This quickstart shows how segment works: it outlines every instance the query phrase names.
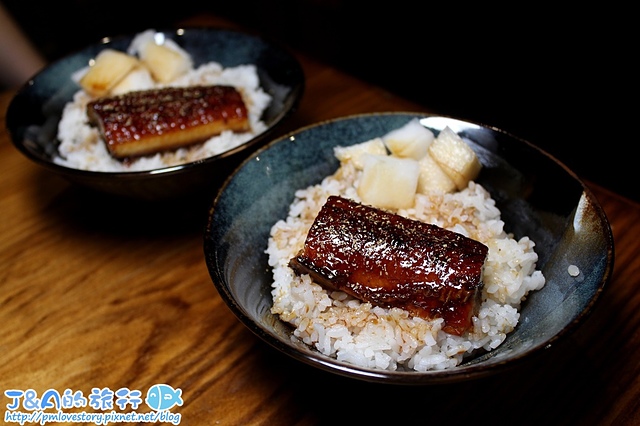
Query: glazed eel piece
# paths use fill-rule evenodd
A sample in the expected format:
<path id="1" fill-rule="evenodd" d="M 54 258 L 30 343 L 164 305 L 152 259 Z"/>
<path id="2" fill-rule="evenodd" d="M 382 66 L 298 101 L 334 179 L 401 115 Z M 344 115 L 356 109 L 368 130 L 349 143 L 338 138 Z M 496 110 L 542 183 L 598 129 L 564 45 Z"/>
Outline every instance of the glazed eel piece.
<path id="1" fill-rule="evenodd" d="M 482 270 L 489 249 L 482 243 L 437 226 L 410 219 L 337 196 L 331 196 L 326 201 L 310 229 L 302 249 L 288 263 L 297 274 L 308 274 L 319 284 L 329 289 L 342 291 L 361 300 L 377 306 L 402 308 L 419 317 L 427 319 L 444 318 L 443 331 L 460 336 L 472 326 L 472 318 L 479 308 L 482 286 Z"/>
<path id="2" fill-rule="evenodd" d="M 172 87 L 131 92 L 116 96 L 99 98 L 89 103 L 87 107 L 87 112 L 90 122 L 98 127 L 110 154 L 114 157 L 120 159 L 152 154 L 157 152 L 174 149 L 202 142 L 227 130 L 242 132 L 250 130 L 247 108 L 239 91 L 232 86 L 218 85 L 204 86 Z"/>

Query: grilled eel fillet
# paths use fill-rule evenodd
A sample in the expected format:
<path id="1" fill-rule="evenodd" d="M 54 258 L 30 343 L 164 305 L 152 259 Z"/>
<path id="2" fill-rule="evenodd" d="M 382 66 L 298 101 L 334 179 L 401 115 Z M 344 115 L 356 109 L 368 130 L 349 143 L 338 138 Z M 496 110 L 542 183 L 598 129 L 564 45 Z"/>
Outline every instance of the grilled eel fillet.
<path id="1" fill-rule="evenodd" d="M 477 314 L 480 303 L 482 285 L 482 269 L 489 249 L 482 243 L 437 226 L 402 217 L 337 196 L 331 196 L 318 214 L 306 238 L 304 246 L 288 263 L 297 274 L 308 274 L 318 283 L 330 289 L 342 291 L 363 301 L 387 308 L 396 307 L 405 309 L 415 316 L 427 319 L 444 318 L 443 331 L 460 336 L 472 326 L 472 315 Z"/>
<path id="2" fill-rule="evenodd" d="M 140 156 L 200 143 L 227 130 L 242 132 L 250 130 L 247 108 L 240 93 L 235 87 L 220 85 L 204 86 L 172 87 L 131 92 L 113 97 L 103 97 L 89 103 L 87 109 L 90 122 L 98 127 L 110 154 L 117 159 Z"/>

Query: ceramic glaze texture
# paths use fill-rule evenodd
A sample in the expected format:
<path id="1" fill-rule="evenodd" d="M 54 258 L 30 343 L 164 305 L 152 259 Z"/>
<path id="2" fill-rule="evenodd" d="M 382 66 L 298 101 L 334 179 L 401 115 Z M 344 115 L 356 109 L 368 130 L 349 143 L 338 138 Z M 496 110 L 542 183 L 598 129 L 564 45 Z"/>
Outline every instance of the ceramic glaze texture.
<path id="1" fill-rule="evenodd" d="M 570 170 L 549 155 L 527 142 L 505 132 L 452 118 L 411 113 L 381 113 L 346 117 L 310 126 L 273 141 L 250 156 L 225 183 L 210 207 L 204 242 L 206 261 L 213 283 L 233 313 L 259 337 L 288 356 L 321 369 L 362 380 L 401 384 L 430 384 L 469 380 L 502 371 L 542 350 L 574 329 L 590 311 L 611 277 L 613 266 L 613 239 L 607 218 L 592 194 Z M 275 222 L 286 217 L 296 190 L 318 183 L 339 167 L 332 148 L 366 141 L 399 127 L 414 118 L 420 118 L 422 124 L 437 133 L 447 125 L 468 140 L 484 166 L 477 181 L 490 192 L 502 214 L 505 225 L 517 238 L 527 235 L 535 242 L 539 258 L 538 265 L 547 279 L 544 288 L 535 292 L 522 304 L 520 321 L 516 328 L 497 349 L 467 360 L 455 368 L 430 372 L 379 371 L 356 367 L 325 356 L 302 344 L 291 342 L 289 327 L 270 314 L 272 278 L 265 253 L 270 230 Z M 571 264 L 579 267 L 580 275 L 576 278 L 566 272 Z"/>
<path id="2" fill-rule="evenodd" d="M 95 172 L 73 169 L 56 164 L 51 160 L 58 150 L 57 125 L 65 105 L 80 87 L 71 79 L 72 74 L 82 68 L 101 51 L 107 48 L 125 51 L 136 34 L 107 38 L 53 63 L 35 76 L 16 93 L 7 111 L 7 123 L 14 145 L 29 159 L 72 182 L 103 192 L 134 198 L 151 200 L 168 199 L 198 191 L 224 179 L 250 152 L 266 142 L 272 133 L 297 107 L 304 90 L 304 75 L 298 60 L 283 47 L 256 36 L 236 31 L 208 28 L 185 28 L 178 30 L 156 30 L 173 40 L 190 54 L 196 66 L 213 61 L 218 62 L 225 68 L 249 64 L 256 65 L 261 87 L 273 98 L 261 118 L 268 128 L 263 133 L 233 149 L 206 159 L 172 167 L 140 172 Z"/>

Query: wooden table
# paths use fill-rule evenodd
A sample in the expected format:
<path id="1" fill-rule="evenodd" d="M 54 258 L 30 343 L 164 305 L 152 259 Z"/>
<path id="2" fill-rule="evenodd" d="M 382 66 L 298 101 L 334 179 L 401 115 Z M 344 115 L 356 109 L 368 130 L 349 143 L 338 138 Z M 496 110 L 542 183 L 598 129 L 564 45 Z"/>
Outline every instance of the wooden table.
<path id="1" fill-rule="evenodd" d="M 326 424 L 336 419 L 337 411 L 356 424 L 423 419 L 432 424 L 478 424 L 479 419 L 510 424 L 640 424 L 640 279 L 640 205 L 600 187 L 590 185 L 611 221 L 615 242 L 615 265 L 612 281 L 582 326 L 566 338 L 511 372 L 464 383 L 419 387 L 400 387 L 362 382 L 315 370 L 280 354 L 254 336 L 232 314 L 216 292 L 205 266 L 203 251 L 205 209 L 176 215 L 174 210 L 157 211 L 140 204 L 113 207 L 96 195 L 52 176 L 25 158 L 11 145 L 3 119 L 13 92 L 0 94 L 0 280 L 0 383 L 3 420 L 12 401 L 3 391 L 33 389 L 40 398 L 48 389 L 80 391 L 87 398 L 94 388 L 115 391 L 125 387 L 145 394 L 154 384 L 167 384 L 182 391 L 183 404 L 171 410 L 181 415 L 181 424 L 268 425 Z M 380 88 L 369 85 L 309 57 L 297 53 L 306 73 L 306 89 L 300 108 L 281 131 L 348 114 L 381 111 L 430 111 L 428 106 L 412 104 Z M 186 23 L 233 26 L 207 15 Z M 64 412 L 81 412 L 79 407 Z M 97 412 L 87 405 L 85 412 Z"/>

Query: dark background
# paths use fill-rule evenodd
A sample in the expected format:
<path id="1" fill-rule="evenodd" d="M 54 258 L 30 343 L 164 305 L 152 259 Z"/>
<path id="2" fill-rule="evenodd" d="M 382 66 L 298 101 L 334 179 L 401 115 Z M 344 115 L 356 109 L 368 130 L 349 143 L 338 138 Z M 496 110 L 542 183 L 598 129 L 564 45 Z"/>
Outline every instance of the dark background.
<path id="1" fill-rule="evenodd" d="M 638 182 L 636 117 L 637 69 L 634 58 L 638 49 L 633 33 L 635 25 L 632 11 L 610 5 L 596 4 L 575 9 L 523 4 L 493 10 L 485 6 L 440 5 L 402 0 L 376 5 L 372 2 L 304 0 L 248 1 L 219 3 L 184 0 L 170 4 L 116 0 L 107 2 L 83 1 L 30 2 L 23 0 L 4 0 L 4 4 L 49 61 L 53 61 L 103 37 L 169 26 L 200 12 L 213 13 L 276 39 L 293 49 L 308 53 L 347 72 L 421 104 L 428 110 L 500 128 L 535 144 L 559 159 L 581 177 L 640 201 L 640 191 L 634 188 Z"/>

